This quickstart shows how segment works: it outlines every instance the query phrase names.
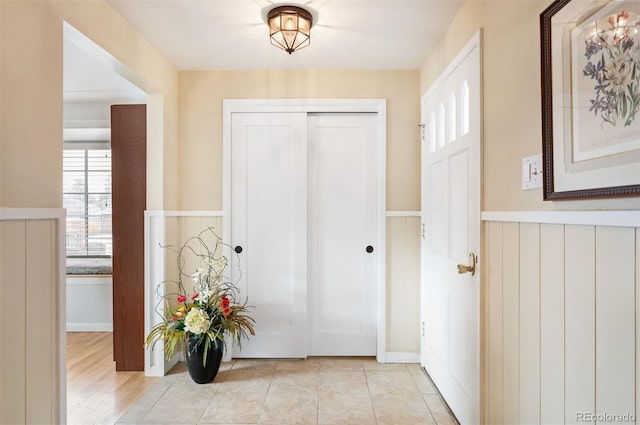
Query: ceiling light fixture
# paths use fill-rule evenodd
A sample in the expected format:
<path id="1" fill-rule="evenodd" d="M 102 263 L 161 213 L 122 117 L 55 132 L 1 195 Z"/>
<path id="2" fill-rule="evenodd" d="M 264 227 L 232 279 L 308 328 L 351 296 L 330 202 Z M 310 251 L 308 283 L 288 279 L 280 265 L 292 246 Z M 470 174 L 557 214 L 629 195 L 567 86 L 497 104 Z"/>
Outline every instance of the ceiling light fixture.
<path id="1" fill-rule="evenodd" d="M 267 20 L 271 44 L 286 51 L 290 54 L 297 50 L 301 49 L 310 45 L 310 30 L 313 24 L 313 18 L 312 13 L 301 7 L 288 5 L 276 7 L 267 12 Z"/>

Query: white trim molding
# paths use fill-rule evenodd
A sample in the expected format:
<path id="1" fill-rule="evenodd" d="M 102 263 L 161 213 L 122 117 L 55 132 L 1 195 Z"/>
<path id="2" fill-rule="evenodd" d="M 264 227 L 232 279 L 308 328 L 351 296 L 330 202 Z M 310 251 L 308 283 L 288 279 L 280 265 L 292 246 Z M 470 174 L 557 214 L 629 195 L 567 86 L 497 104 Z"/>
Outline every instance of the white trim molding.
<path id="1" fill-rule="evenodd" d="M 160 322 L 164 313 L 162 285 L 158 286 L 158 282 L 162 282 L 166 279 L 164 251 L 162 247 L 166 244 L 166 211 L 145 211 L 144 222 L 144 264 L 145 270 L 144 277 L 145 281 L 144 302 L 144 325 L 145 335 L 149 335 L 153 327 Z M 162 377 L 177 363 L 177 358 L 166 361 L 164 354 L 164 346 L 163 341 L 158 341 L 152 349 L 148 347 L 144 351 L 145 363 L 144 368 L 145 376 Z"/>
<path id="2" fill-rule="evenodd" d="M 482 220 L 487 221 L 552 224 L 585 225 L 602 226 L 627 227 L 640 227 L 640 210 L 596 210 L 592 211 L 486 211 L 482 212 Z"/>
<path id="3" fill-rule="evenodd" d="M 421 211 L 387 211 L 386 214 L 387 217 L 421 217 Z"/>
<path id="4" fill-rule="evenodd" d="M 368 112 L 381 113 L 386 119 L 386 99 L 378 99 L 375 98 L 371 99 L 223 99 L 223 116 L 233 113 L 248 112 L 277 112 L 281 113 L 292 112 L 320 113 L 324 112 L 335 113 L 346 113 L 351 112 L 364 113 Z"/>
<path id="5" fill-rule="evenodd" d="M 421 354 L 416 352 L 386 352 L 386 363 L 411 363 L 420 364 L 420 358 Z"/>
<path id="6" fill-rule="evenodd" d="M 154 217 L 223 217 L 223 211 L 209 210 L 201 210 L 203 211 L 195 210 L 145 210 L 145 216 Z"/>
<path id="7" fill-rule="evenodd" d="M 0 208 L 0 221 L 17 220 L 45 220 L 50 219 L 54 220 L 61 219 L 65 219 L 66 215 L 66 210 L 62 208 Z"/>

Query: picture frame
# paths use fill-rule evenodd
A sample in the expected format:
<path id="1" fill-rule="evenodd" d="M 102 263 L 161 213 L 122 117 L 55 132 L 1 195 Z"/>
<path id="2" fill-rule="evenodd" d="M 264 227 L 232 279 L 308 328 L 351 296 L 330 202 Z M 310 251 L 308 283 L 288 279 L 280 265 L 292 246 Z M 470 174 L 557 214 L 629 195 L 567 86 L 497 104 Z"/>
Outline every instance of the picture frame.
<path id="1" fill-rule="evenodd" d="M 543 174 L 543 188 L 544 200 L 570 200 L 617 197 L 640 196 L 640 29 L 640 0 L 555 0 L 540 15 Z"/>

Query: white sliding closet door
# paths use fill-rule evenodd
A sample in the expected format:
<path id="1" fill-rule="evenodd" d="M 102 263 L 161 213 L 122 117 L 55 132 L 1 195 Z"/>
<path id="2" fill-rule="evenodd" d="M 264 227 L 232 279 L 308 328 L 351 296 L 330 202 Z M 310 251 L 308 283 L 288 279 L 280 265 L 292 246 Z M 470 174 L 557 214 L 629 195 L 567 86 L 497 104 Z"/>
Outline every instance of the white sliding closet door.
<path id="1" fill-rule="evenodd" d="M 239 279 L 243 297 L 248 296 L 257 335 L 242 343 L 242 350 L 235 353 L 236 357 L 304 358 L 308 355 L 376 356 L 378 265 L 380 260 L 378 234 L 379 201 L 378 116 L 374 113 L 253 113 L 237 112 L 231 116 L 231 244 L 241 254 L 232 256 L 232 278 Z"/>
<path id="2" fill-rule="evenodd" d="M 378 174 L 376 127 L 377 118 L 375 114 L 352 114 L 310 114 L 308 122 L 309 130 L 309 270 L 309 355 L 354 355 L 367 356 L 376 354 L 376 287 L 377 231 L 376 227 Z"/>
<path id="3" fill-rule="evenodd" d="M 306 160 L 307 113 L 235 113 L 232 117 L 231 173 L 232 179 L 231 204 L 232 208 L 231 239 L 234 249 L 242 251 L 237 258 L 233 255 L 232 271 L 234 280 L 239 278 L 243 298 L 248 295 L 252 316 L 255 320 L 256 335 L 243 343 L 238 357 L 307 357 L 306 333 L 307 283 L 307 193 Z"/>

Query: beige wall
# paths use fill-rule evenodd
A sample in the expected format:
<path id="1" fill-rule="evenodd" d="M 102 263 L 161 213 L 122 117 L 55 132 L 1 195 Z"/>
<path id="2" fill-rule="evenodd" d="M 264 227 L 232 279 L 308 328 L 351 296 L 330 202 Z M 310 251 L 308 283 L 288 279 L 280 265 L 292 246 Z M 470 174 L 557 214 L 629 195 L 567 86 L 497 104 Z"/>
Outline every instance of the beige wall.
<path id="1" fill-rule="evenodd" d="M 178 173 L 177 154 L 178 129 L 177 104 L 178 75 L 176 70 L 118 14 L 105 1 L 20 1 L 2 0 L 0 7 L 0 207 L 39 208 L 58 208 L 62 206 L 63 50 L 63 20 L 67 21 L 115 57 L 113 64 L 130 79 L 152 95 L 153 104 L 148 109 L 150 171 L 148 201 L 155 208 L 177 208 Z M 11 289 L 0 294 L 0 323 L 12 325 L 0 327 L 0 369 L 2 373 L 0 423 L 60 423 L 60 416 L 67 413 L 59 409 L 59 400 L 65 398 L 58 390 L 61 381 L 55 353 L 59 345 L 57 321 L 53 320 L 59 306 L 55 298 L 61 293 L 59 275 L 51 270 L 50 264 L 62 254 L 56 244 L 50 242 L 51 234 L 49 223 L 19 221 L 0 224 L 0 288 Z M 50 357 L 51 362 L 41 361 Z"/>
<path id="2" fill-rule="evenodd" d="M 178 128 L 178 72 L 148 41 L 129 25 L 129 23 L 104 1 L 79 2 L 75 1 L 54 2 L 58 15 L 113 56 L 115 60 L 111 66 L 126 78 L 148 93 L 147 124 L 147 205 L 149 209 L 175 209 L 178 205 Z"/>
<path id="3" fill-rule="evenodd" d="M 62 207 L 62 23 L 52 9 L 52 4 L 47 2 L 34 2 L 3 1 L 1 14 L 0 85 L 2 89 L 0 127 L 0 207 Z"/>
<path id="4" fill-rule="evenodd" d="M 2 94 L 0 107 L 0 207 L 62 207 L 62 159 L 63 95 L 62 78 L 63 20 L 65 20 L 108 52 L 115 58 L 112 65 L 127 78 L 152 95 L 155 104 L 148 117 L 150 169 L 148 202 L 156 208 L 176 208 L 178 187 L 177 158 L 178 127 L 177 102 L 178 74 L 171 64 L 163 57 L 118 14 L 104 1 L 79 2 L 75 1 L 2 1 L 1 25 L 0 88 Z"/>
<path id="5" fill-rule="evenodd" d="M 222 210 L 222 109 L 223 99 L 253 98 L 257 99 L 280 98 L 385 98 L 387 102 L 387 210 L 415 211 L 420 209 L 420 190 L 419 99 L 419 71 L 231 71 L 227 72 L 180 72 L 180 209 L 185 210 Z M 392 242 L 387 258 L 387 352 L 419 352 L 419 268 L 412 253 L 420 252 L 414 236 L 408 230 L 415 230 L 415 219 L 410 219 L 410 229 L 403 225 L 389 227 L 388 241 Z M 404 222 L 403 219 L 390 219 L 389 223 Z"/>
<path id="6" fill-rule="evenodd" d="M 229 71 L 225 72 L 180 72 L 180 208 L 184 210 L 222 210 L 222 99 L 251 98 L 260 99 L 277 98 L 387 98 L 387 210 L 420 210 L 419 177 L 419 75 L 416 71 Z"/>
<path id="7" fill-rule="evenodd" d="M 483 90 L 484 94 L 483 171 L 484 210 L 533 210 L 640 209 L 640 198 L 606 200 L 558 202 L 543 202 L 542 190 L 521 191 L 521 158 L 542 152 L 540 81 L 539 14 L 550 4 L 552 0 L 501 0 L 497 1 L 469 0 L 457 15 L 443 39 L 429 56 L 421 70 L 421 93 L 425 92 L 451 60 L 479 28 L 483 28 Z"/>

